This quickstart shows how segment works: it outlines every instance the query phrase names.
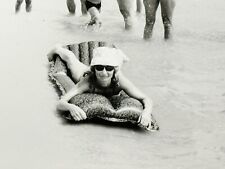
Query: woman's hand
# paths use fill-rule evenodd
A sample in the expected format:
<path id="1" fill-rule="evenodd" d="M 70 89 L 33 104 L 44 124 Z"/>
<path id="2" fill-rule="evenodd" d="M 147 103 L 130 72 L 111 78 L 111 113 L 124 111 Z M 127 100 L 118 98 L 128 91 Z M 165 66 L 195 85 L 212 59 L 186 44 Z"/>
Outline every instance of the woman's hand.
<path id="1" fill-rule="evenodd" d="M 87 118 L 86 114 L 82 109 L 75 105 L 71 104 L 69 107 L 69 112 L 70 110 L 71 115 L 74 119 L 76 121 L 85 120 Z"/>
<path id="2" fill-rule="evenodd" d="M 142 114 L 139 118 L 138 122 L 140 126 L 146 128 L 148 130 L 152 129 L 151 128 L 151 120 L 152 122 L 151 116 L 151 112 L 148 110 L 144 110 L 142 113 Z"/>

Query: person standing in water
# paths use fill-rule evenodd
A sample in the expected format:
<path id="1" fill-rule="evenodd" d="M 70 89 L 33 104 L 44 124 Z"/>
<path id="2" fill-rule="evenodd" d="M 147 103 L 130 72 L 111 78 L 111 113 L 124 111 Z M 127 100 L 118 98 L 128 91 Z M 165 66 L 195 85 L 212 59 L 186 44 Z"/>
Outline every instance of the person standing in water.
<path id="1" fill-rule="evenodd" d="M 32 6 L 32 1 L 30 0 L 25 0 L 26 6 L 26 12 L 31 12 Z M 22 4 L 24 0 L 17 0 L 16 3 L 15 7 L 15 11 L 16 13 L 19 12 L 21 5 Z"/>
<path id="2" fill-rule="evenodd" d="M 158 8 L 160 2 L 161 8 L 161 14 L 164 27 L 164 37 L 165 39 L 169 39 L 172 38 L 172 20 L 173 12 L 175 5 L 175 1 L 173 0 L 144 0 L 145 11 L 146 15 L 146 22 L 144 30 L 144 39 L 150 39 L 152 36 L 153 29 L 155 21 L 157 8 Z"/>

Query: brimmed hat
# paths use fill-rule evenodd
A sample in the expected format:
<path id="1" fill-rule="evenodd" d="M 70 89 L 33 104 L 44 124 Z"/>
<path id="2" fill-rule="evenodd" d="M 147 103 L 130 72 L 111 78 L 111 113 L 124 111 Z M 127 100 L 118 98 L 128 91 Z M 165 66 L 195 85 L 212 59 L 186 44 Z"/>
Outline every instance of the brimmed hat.
<path id="1" fill-rule="evenodd" d="M 129 60 L 127 56 L 119 49 L 110 47 L 98 47 L 93 50 L 93 58 L 92 58 L 90 66 L 99 65 L 105 65 L 116 66 L 121 67 L 123 63 Z"/>

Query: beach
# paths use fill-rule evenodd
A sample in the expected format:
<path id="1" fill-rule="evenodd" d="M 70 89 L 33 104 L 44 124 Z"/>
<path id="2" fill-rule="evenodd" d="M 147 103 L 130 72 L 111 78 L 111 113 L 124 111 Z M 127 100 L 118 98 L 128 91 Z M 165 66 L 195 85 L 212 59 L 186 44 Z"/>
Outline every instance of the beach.
<path id="1" fill-rule="evenodd" d="M 224 0 L 218 0 L 214 2 L 201 0 L 177 1 L 174 13 L 174 37 L 172 41 L 163 41 L 163 27 L 159 9 L 152 40 L 144 41 L 142 37 L 145 23 L 145 17 L 144 12 L 135 16 L 134 27 L 132 31 L 125 31 L 123 20 L 116 1 L 106 0 L 102 1 L 102 19 L 103 23 L 101 29 L 93 30 L 86 29 L 84 25 L 88 22 L 89 16 L 81 16 L 79 0 L 77 0 L 77 15 L 69 15 L 66 5 L 66 1 L 58 0 L 45 0 L 44 2 L 33 1 L 33 10 L 27 14 L 23 4 L 19 13 L 15 14 L 14 9 L 15 1 L 4 1 L 0 7 L 1 25 L 0 37 L 1 55 L 0 70 L 2 74 L 0 89 L 1 93 L 0 131 L 1 135 L 0 154 L 0 168 L 9 169 L 22 169 L 26 168 L 37 169 L 69 169 L 73 168 L 86 169 L 140 169 L 223 169 L 225 165 L 225 41 Z M 154 101 L 153 114 L 160 126 L 160 132 L 152 132 L 141 130 L 134 127 L 115 126 L 107 123 L 94 123 L 68 124 L 57 115 L 56 106 L 58 96 L 48 79 L 48 66 L 47 53 L 57 44 L 71 44 L 95 40 L 107 41 L 114 44 L 130 57 L 130 61 L 123 66 L 123 73 Z"/>

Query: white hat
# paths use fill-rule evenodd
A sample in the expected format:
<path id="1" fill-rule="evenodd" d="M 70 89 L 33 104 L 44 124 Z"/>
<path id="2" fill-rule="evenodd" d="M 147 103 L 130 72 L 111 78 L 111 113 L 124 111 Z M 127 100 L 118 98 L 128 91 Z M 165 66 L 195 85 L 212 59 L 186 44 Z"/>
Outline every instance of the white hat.
<path id="1" fill-rule="evenodd" d="M 92 58 L 90 66 L 99 65 L 103 65 L 118 66 L 118 67 L 122 66 L 123 63 L 129 60 L 127 56 L 119 49 L 110 47 L 98 47 L 93 50 L 93 58 Z"/>

